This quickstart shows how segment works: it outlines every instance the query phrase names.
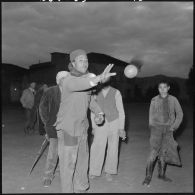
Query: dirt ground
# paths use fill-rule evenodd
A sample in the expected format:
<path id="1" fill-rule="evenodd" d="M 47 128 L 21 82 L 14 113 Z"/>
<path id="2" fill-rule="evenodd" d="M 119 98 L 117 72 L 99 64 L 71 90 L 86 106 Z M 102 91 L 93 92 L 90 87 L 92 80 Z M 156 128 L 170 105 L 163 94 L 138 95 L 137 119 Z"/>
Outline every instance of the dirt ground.
<path id="1" fill-rule="evenodd" d="M 171 183 L 165 183 L 157 178 L 157 169 L 155 168 L 152 181 L 150 187 L 146 187 L 142 185 L 145 174 L 145 170 L 146 162 L 149 150 L 149 132 L 147 127 L 148 121 L 148 114 L 149 104 L 138 103 L 125 105 L 126 115 L 126 128 L 128 136 L 128 143 L 121 142 L 119 162 L 118 171 L 118 175 L 113 176 L 113 181 L 107 182 L 104 174 L 96 179 L 90 181 L 90 186 L 89 193 L 193 193 L 193 121 L 192 123 L 193 113 L 192 106 L 183 106 L 183 110 L 185 115 L 184 121 L 181 127 L 176 134 L 176 139 L 180 147 L 180 154 L 183 166 L 181 167 L 172 166 L 168 165 L 167 170 L 167 175 L 174 181 Z M 46 159 L 47 151 L 46 151 L 29 177 L 28 174 L 34 160 L 44 138 L 37 133 L 25 136 L 23 131 L 24 119 L 23 110 L 19 108 L 2 109 L 2 122 L 5 126 L 2 129 L 2 193 L 60 193 L 60 181 L 59 172 L 56 172 L 55 177 L 51 186 L 47 188 L 42 187 L 42 178 Z"/>

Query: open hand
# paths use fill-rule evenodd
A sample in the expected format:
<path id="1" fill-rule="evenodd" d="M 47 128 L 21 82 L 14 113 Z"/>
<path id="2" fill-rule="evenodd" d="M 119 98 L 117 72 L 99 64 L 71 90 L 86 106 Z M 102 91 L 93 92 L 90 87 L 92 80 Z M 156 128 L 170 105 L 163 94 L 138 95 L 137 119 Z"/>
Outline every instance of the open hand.
<path id="1" fill-rule="evenodd" d="M 104 114 L 98 114 L 94 117 L 94 121 L 96 125 L 101 125 L 104 121 Z"/>
<path id="2" fill-rule="evenodd" d="M 112 76 L 115 76 L 117 74 L 115 73 L 110 73 L 110 71 L 114 65 L 115 64 L 109 64 L 105 69 L 101 75 L 100 74 L 100 79 L 102 83 L 106 82 L 108 79 L 109 78 Z"/>
<path id="3" fill-rule="evenodd" d="M 49 137 L 48 134 L 45 134 L 45 138 L 49 141 Z"/>
<path id="4" fill-rule="evenodd" d="M 126 139 L 126 131 L 123 129 L 119 129 L 118 134 L 120 138 L 121 136 L 122 140 L 124 140 Z"/>

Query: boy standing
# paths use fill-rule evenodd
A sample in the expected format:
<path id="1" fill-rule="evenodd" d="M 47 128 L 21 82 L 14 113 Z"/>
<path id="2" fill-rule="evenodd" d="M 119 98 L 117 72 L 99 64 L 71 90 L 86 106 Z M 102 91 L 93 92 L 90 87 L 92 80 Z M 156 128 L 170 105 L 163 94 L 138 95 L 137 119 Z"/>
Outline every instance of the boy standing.
<path id="1" fill-rule="evenodd" d="M 152 98 L 149 111 L 149 127 L 151 132 L 150 137 L 150 153 L 147 164 L 146 171 L 146 176 L 144 182 L 143 180 L 143 185 L 149 186 L 150 182 L 151 182 L 154 165 L 157 156 L 158 158 L 158 178 L 166 181 L 171 182 L 172 180 L 165 176 L 166 167 L 167 163 L 176 165 L 180 166 L 181 164 L 178 153 L 177 148 L 178 144 L 173 137 L 173 132 L 177 130 L 182 121 L 183 117 L 183 112 L 179 103 L 176 97 L 169 95 L 168 90 L 169 92 L 170 86 L 167 81 L 161 81 L 158 86 L 159 95 Z"/>

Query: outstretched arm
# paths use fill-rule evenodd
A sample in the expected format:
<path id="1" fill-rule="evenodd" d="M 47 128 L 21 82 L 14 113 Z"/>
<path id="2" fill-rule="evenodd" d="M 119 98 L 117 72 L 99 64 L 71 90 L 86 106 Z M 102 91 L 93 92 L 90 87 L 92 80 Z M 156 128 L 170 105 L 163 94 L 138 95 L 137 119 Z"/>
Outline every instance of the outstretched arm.
<path id="1" fill-rule="evenodd" d="M 110 73 L 110 71 L 112 68 L 114 64 L 109 64 L 105 69 L 103 73 L 97 76 L 85 78 L 76 77 L 71 80 L 71 82 L 68 82 L 67 86 L 70 91 L 81 91 L 89 89 L 97 85 L 98 85 L 99 81 L 101 84 L 101 82 L 105 82 L 107 78 L 112 77 L 110 76 L 114 76 L 117 74 L 115 73 Z M 66 82 L 66 80 L 63 81 Z"/>

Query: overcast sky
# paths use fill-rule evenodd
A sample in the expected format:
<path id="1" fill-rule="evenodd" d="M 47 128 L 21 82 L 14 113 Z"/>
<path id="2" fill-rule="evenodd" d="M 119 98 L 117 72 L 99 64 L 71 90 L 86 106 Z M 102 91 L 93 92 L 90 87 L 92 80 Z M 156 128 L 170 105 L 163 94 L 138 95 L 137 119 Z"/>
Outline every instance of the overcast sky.
<path id="1" fill-rule="evenodd" d="M 40 62 L 51 61 L 51 52 L 59 52 L 68 53 L 72 50 L 80 48 L 84 49 L 88 52 L 94 52 L 103 53 L 122 60 L 128 62 L 134 57 L 140 58 L 145 63 L 139 76 L 147 76 L 159 74 L 164 74 L 170 76 L 176 76 L 186 78 L 193 63 L 193 2 L 136 2 L 130 1 L 128 2 L 87 2 L 83 3 L 75 2 L 20 2 L 16 3 L 12 2 L 6 2 L 2 3 L 2 62 L 13 64 L 27 68 L 31 65 Z"/>

